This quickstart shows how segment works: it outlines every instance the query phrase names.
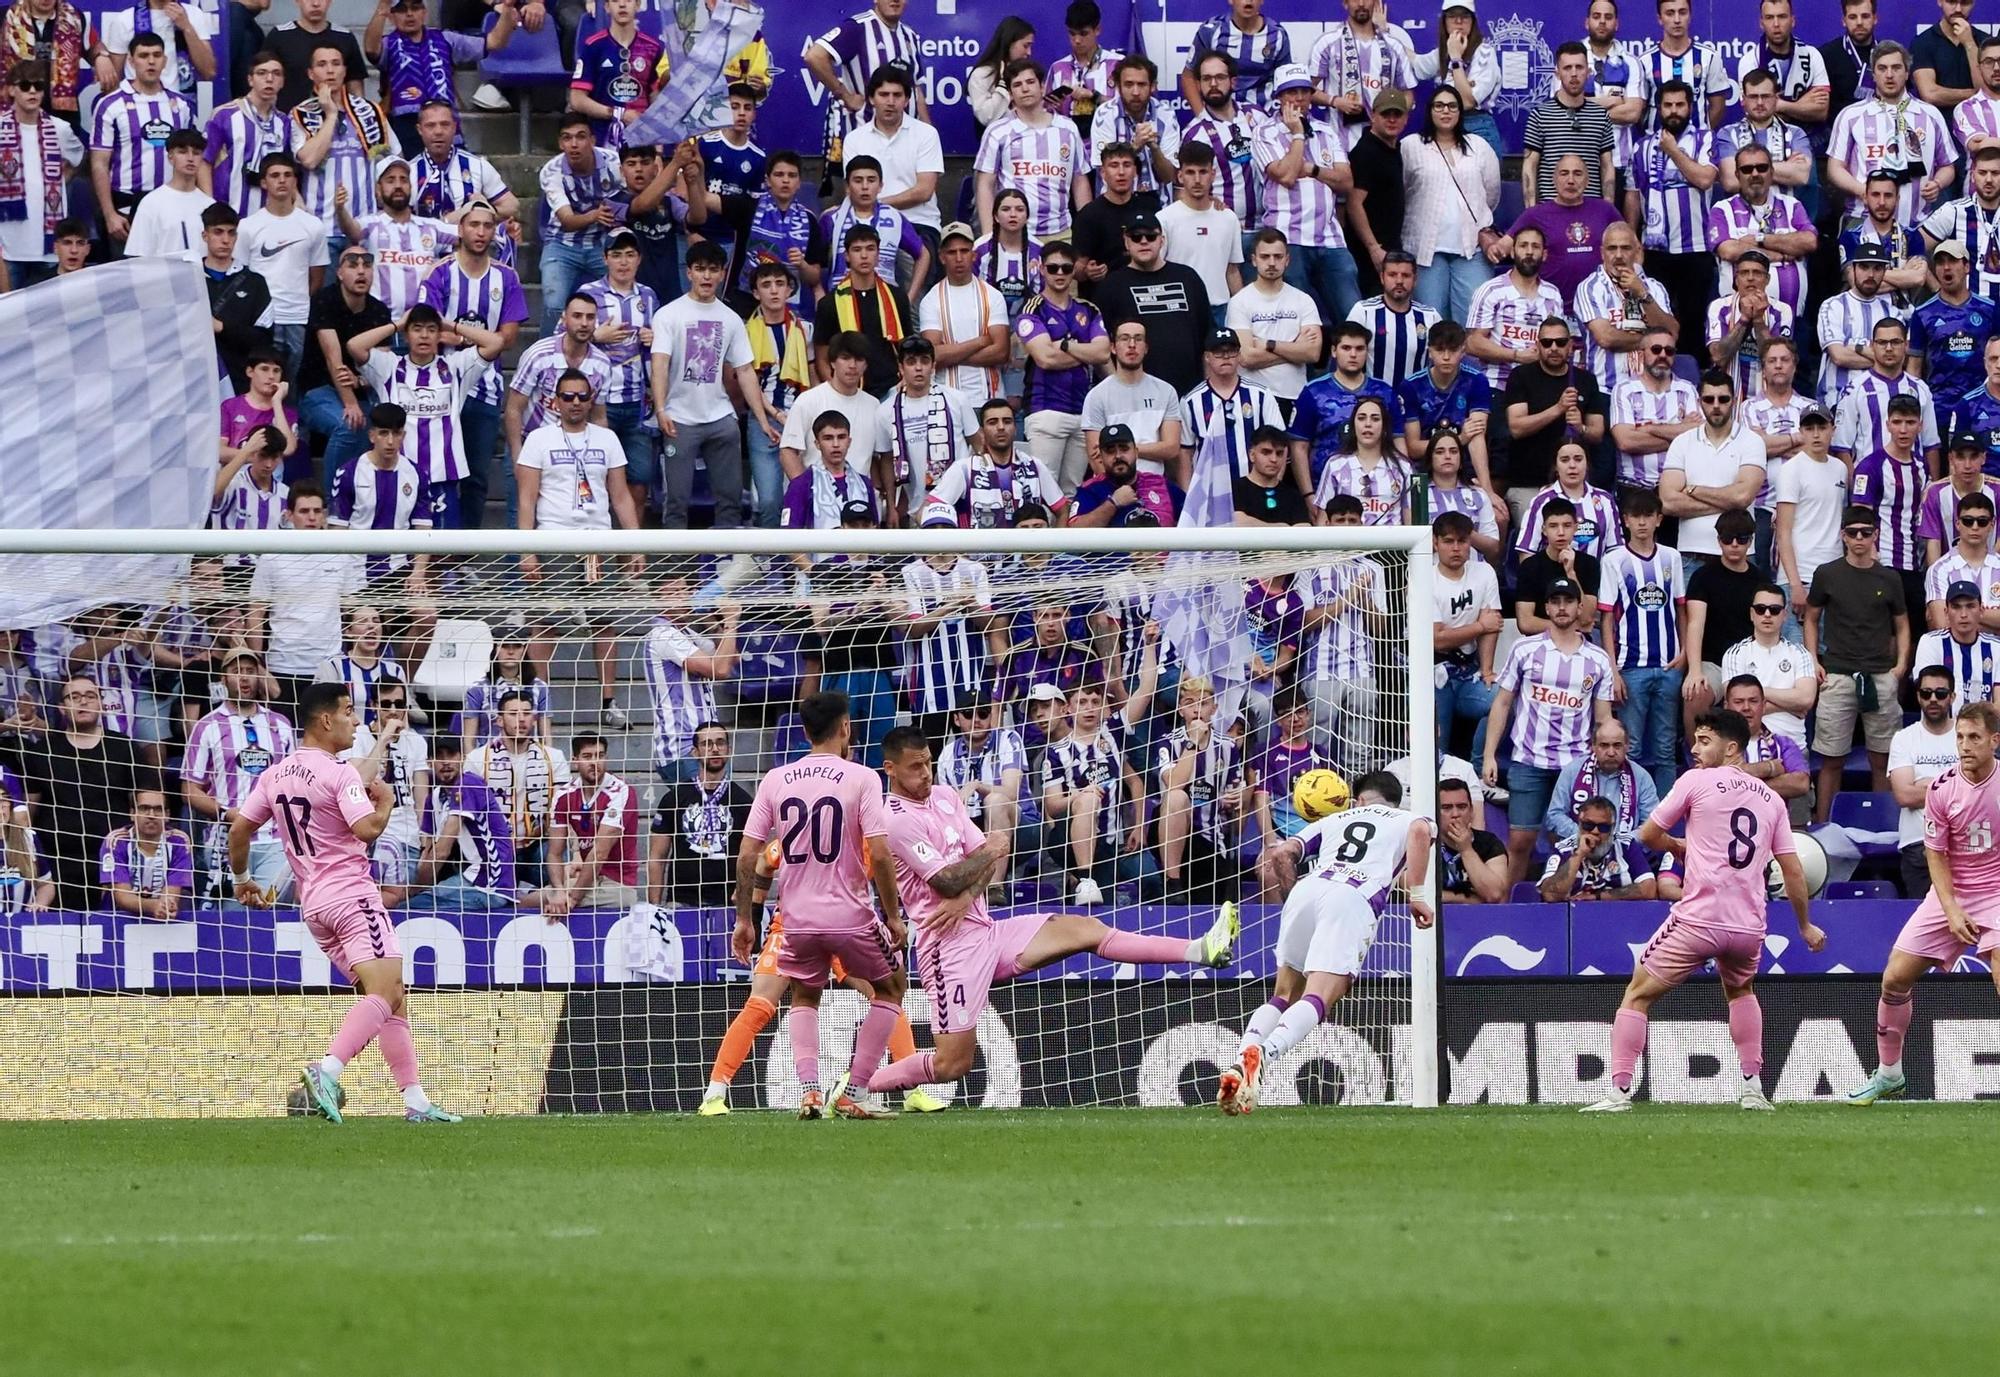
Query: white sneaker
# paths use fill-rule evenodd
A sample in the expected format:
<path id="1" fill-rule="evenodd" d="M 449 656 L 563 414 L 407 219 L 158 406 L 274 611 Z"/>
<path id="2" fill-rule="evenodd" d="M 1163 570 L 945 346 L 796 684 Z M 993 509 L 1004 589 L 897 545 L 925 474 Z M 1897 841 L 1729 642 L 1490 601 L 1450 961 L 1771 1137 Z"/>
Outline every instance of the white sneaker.
<path id="1" fill-rule="evenodd" d="M 614 700 L 601 709 L 600 724 L 609 729 L 622 731 L 631 725 L 631 719 L 627 711 Z"/>
<path id="2" fill-rule="evenodd" d="M 1746 1111 L 1775 1111 L 1775 1106 L 1765 1094 L 1758 1079 L 1745 1077 L 1738 1098 L 1739 1108 Z"/>
<path id="3" fill-rule="evenodd" d="M 1593 1103 L 1583 1106 L 1579 1112 L 1594 1113 L 1613 1113 L 1630 1111 L 1633 1107 L 1630 1088 L 1621 1092 L 1614 1086 L 1609 1089 L 1605 1097 Z"/>
<path id="4" fill-rule="evenodd" d="M 1484 793 L 1486 801 L 1493 803 L 1507 803 L 1511 798 L 1509 790 L 1503 786 L 1485 787 Z"/>
<path id="5" fill-rule="evenodd" d="M 1073 893 L 1073 902 L 1080 907 L 1088 907 L 1103 904 L 1104 897 L 1100 886 L 1092 878 L 1086 877 L 1079 880 Z"/>
<path id="6" fill-rule="evenodd" d="M 508 99 L 499 89 L 490 83 L 482 83 L 471 96 L 471 103 L 479 109 L 489 111 L 505 111 L 512 108 Z"/>

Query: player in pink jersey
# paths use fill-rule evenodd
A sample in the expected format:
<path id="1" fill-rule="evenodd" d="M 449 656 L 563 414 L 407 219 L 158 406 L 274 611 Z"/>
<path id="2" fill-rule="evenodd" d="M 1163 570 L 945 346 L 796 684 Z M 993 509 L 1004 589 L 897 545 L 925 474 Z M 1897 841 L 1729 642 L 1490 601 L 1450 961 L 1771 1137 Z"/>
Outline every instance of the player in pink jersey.
<path id="1" fill-rule="evenodd" d="M 886 846 L 876 845 L 864 860 L 864 840 L 885 835 L 886 823 L 879 776 L 848 758 L 852 732 L 847 695 L 824 691 L 803 699 L 799 716 L 812 750 L 803 758 L 768 772 L 758 786 L 744 830 L 737 864 L 737 922 L 732 939 L 732 954 L 748 966 L 757 936 L 757 863 L 766 839 L 777 834 L 785 875 L 785 932 L 777 972 L 791 982 L 790 1039 L 802 1091 L 799 1117 L 821 1119 L 827 1103 L 818 1085 L 818 1008 L 834 960 L 873 989 L 870 1005 L 857 1033 L 850 1079 L 861 1084 L 880 1065 L 908 983 L 901 959 L 907 941 Z M 834 1112 L 849 1118 L 893 1117 L 835 1095 Z M 871 874 L 883 917 L 878 920 L 868 892 Z"/>
<path id="2" fill-rule="evenodd" d="M 1883 973 L 1877 1012 L 1878 1068 L 1868 1081 L 1848 1095 L 1847 1103 L 1862 1105 L 1903 1094 L 1907 1084 L 1901 1061 L 1913 1010 L 1913 990 L 1918 979 L 1934 966 L 1952 967 L 1969 949 L 1987 960 L 2000 987 L 2000 962 L 1992 954 L 2000 945 L 2000 852 L 1994 841 L 2000 833 L 2000 784 L 1995 767 L 1996 746 L 2000 746 L 2000 707 L 1980 701 L 1961 707 L 1956 720 L 1957 764 L 1930 781 L 1924 805 L 1924 851 L 1932 888 L 1898 934 Z"/>
<path id="3" fill-rule="evenodd" d="M 454 1123 L 460 1118 L 432 1104 L 421 1086 L 415 1048 L 406 1014 L 402 954 L 370 865 L 370 848 L 387 827 L 396 794 L 378 773 L 403 724 L 386 718 L 373 752 L 357 765 L 336 758 L 352 747 L 358 719 L 345 683 L 313 683 L 300 696 L 301 746 L 264 773 L 230 824 L 228 845 L 236 900 L 254 908 L 270 907 L 270 895 L 248 874 L 249 844 L 261 826 L 276 816 L 279 838 L 295 875 L 302 918 L 321 948 L 360 992 L 319 1063 L 304 1069 L 301 1079 L 313 1109 L 333 1123 L 342 1122 L 340 1073 L 371 1040 L 377 1042 L 403 1094 L 407 1122 Z"/>
<path id="4" fill-rule="evenodd" d="M 1713 959 L 1728 1002 L 1729 1024 L 1743 1078 L 1737 1102 L 1745 1110 L 1772 1110 L 1761 1084 L 1763 1015 L 1752 985 L 1764 947 L 1769 867 L 1774 854 L 1805 945 L 1815 953 L 1825 946 L 1825 933 L 1810 920 L 1805 877 L 1797 857 L 1786 804 L 1768 785 L 1743 771 L 1750 729 L 1742 714 L 1719 708 L 1696 716 L 1691 748 L 1697 768 L 1684 773 L 1639 830 L 1639 840 L 1648 850 L 1670 853 L 1682 861 L 1685 890 L 1641 954 L 1612 1027 L 1611 1092 L 1584 1112 L 1616 1112 L 1631 1109 L 1637 1062 L 1646 1045 L 1649 1007 Z M 1668 829 L 1686 820 L 1686 840 L 1669 835 Z"/>
<path id="5" fill-rule="evenodd" d="M 1008 850 L 1004 833 L 986 837 L 971 820 L 956 789 L 934 788 L 932 748 L 922 731 L 905 725 L 891 730 L 882 745 L 891 791 L 886 805 L 888 852 L 893 856 L 895 881 L 904 907 L 918 927 L 918 956 L 924 985 L 930 996 L 935 1050 L 906 1057 L 881 1070 L 857 1056 L 856 1069 L 866 1066 L 873 1076 L 853 1083 L 876 1093 L 956 1080 L 970 1071 L 976 1048 L 976 1025 L 992 984 L 1088 951 L 1115 962 L 1222 967 L 1230 964 L 1240 927 L 1234 903 L 1225 903 L 1205 935 L 1192 939 L 1142 936 L 1114 929 L 1087 915 L 1039 913 L 995 921 L 988 912 L 984 889 Z"/>

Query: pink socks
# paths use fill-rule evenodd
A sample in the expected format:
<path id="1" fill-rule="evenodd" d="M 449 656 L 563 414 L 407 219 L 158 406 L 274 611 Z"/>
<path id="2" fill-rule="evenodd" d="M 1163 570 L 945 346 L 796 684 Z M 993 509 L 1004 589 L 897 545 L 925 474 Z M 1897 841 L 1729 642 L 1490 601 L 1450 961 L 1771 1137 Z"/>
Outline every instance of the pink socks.
<path id="1" fill-rule="evenodd" d="M 819 1089 L 819 1010 L 815 1007 L 794 1005 L 790 1012 L 789 1031 L 796 1074 L 803 1089 Z"/>
<path id="2" fill-rule="evenodd" d="M 859 1093 L 871 1087 L 872 1081 L 881 1071 L 889 1038 L 901 1013 L 901 1006 L 893 1001 L 873 1000 L 857 1031 L 853 1059 L 850 1069 L 850 1083 L 853 1093 Z"/>
<path id="3" fill-rule="evenodd" d="M 1728 1013 L 1731 1035 L 1738 1054 L 1741 1072 L 1746 1079 L 1759 1077 L 1762 1069 L 1763 1018 L 1760 1005 L 1754 992 L 1728 1002 Z"/>
<path id="4" fill-rule="evenodd" d="M 868 1088 L 875 1092 L 903 1091 L 934 1082 L 938 1079 L 934 1072 L 934 1054 L 930 1051 L 923 1051 L 895 1062 L 874 1074 Z"/>
<path id="5" fill-rule="evenodd" d="M 1899 1067 L 1903 1057 L 1905 1038 L 1913 1016 L 1913 991 L 1897 995 L 1883 994 L 1878 1001 L 1876 1028 L 1879 1066 L 1884 1067 Z"/>
<path id="6" fill-rule="evenodd" d="M 392 1006 L 379 995 L 365 995 L 349 1009 L 329 1046 L 329 1054 L 344 1064 L 350 1062 L 375 1038 L 392 1016 Z"/>
<path id="7" fill-rule="evenodd" d="M 405 1016 L 391 1016 L 383 1022 L 377 1038 L 378 1046 L 399 1088 L 405 1090 L 419 1083 L 418 1061 L 409 1023 Z"/>
<path id="8" fill-rule="evenodd" d="M 1161 965 L 1184 965 L 1189 963 L 1189 940 L 1182 938 L 1142 936 L 1113 929 L 1108 931 L 1097 948 L 1097 954 L 1107 960 L 1121 963 Z"/>
<path id="9" fill-rule="evenodd" d="M 1627 1092 L 1632 1088 L 1637 1061 L 1645 1048 L 1648 1024 L 1647 1015 L 1636 1010 L 1620 1008 L 1615 1017 L 1612 1034 L 1611 1081 L 1620 1092 Z"/>

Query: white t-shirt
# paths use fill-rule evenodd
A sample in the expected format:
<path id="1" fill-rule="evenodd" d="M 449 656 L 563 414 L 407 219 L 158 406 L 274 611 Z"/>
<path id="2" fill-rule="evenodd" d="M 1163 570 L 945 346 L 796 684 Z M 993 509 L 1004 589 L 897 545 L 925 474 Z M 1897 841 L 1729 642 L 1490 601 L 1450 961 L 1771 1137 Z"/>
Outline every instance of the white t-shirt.
<path id="1" fill-rule="evenodd" d="M 1794 504 L 1792 540 L 1798 572 L 1809 588 L 1814 573 L 1820 566 L 1844 555 L 1839 531 L 1848 498 L 1848 474 L 1845 464 L 1835 457 L 1818 460 L 1799 453 L 1780 462 L 1775 479 L 1775 502 Z M 1782 578 L 1782 567 L 1772 571 Z"/>
<path id="2" fill-rule="evenodd" d="M 382 776 L 395 793 L 396 801 L 380 841 L 409 848 L 421 847 L 422 839 L 414 787 L 416 775 L 429 769 L 428 746 L 423 736 L 415 730 L 406 728 L 389 748 Z M 352 747 L 341 758 L 357 764 L 374 751 L 376 736 L 365 723 L 358 723 Z"/>
<path id="3" fill-rule="evenodd" d="M 1815 675 L 1814 661 L 1801 643 L 1782 640 L 1767 648 L 1750 636 L 1725 650 L 1721 667 L 1725 681 L 1741 674 L 1753 674 L 1765 686 L 1767 694 L 1773 689 L 1789 690 L 1799 679 Z M 1768 705 L 1764 715 L 1764 726 L 1773 733 L 1790 739 L 1804 749 L 1807 743 L 1804 719 L 1797 714 Z"/>
<path id="4" fill-rule="evenodd" d="M 1204 279 L 1212 306 L 1221 307 L 1229 302 L 1231 295 L 1226 271 L 1229 265 L 1243 263 L 1242 224 L 1236 213 L 1214 202 L 1207 211 L 1197 211 L 1184 203 L 1177 201 L 1161 210 L 1158 217 L 1164 234 L 1167 260 L 1193 268 Z"/>
<path id="5" fill-rule="evenodd" d="M 924 296 L 919 306 L 919 331 L 937 330 L 946 343 L 965 343 L 981 337 L 991 325 L 1008 326 L 1009 316 L 1004 296 L 991 284 L 975 278 L 961 286 L 942 281 Z M 938 380 L 962 395 L 974 411 L 996 393 L 997 367 L 960 364 L 938 369 Z"/>
<path id="6" fill-rule="evenodd" d="M 883 136 L 871 121 L 859 124 L 844 137 L 844 156 L 850 159 L 864 154 L 875 157 L 882 166 L 881 198 L 895 197 L 915 186 L 917 176 L 926 172 L 943 175 L 944 165 L 940 139 L 935 127 L 907 114 L 893 138 Z M 926 201 L 903 209 L 903 215 L 913 223 L 936 230 L 942 225 L 936 194 Z"/>
<path id="7" fill-rule="evenodd" d="M 516 465 L 542 471 L 535 518 L 538 529 L 583 530 L 609 530 L 612 522 L 607 474 L 626 465 L 626 455 L 615 432 L 590 423 L 579 433 L 567 432 L 560 423 L 550 423 L 529 432 Z"/>
<path id="8" fill-rule="evenodd" d="M 21 126 L 21 176 L 24 192 L 23 204 L 29 211 L 21 221 L 0 222 L 0 257 L 11 263 L 53 262 L 53 253 L 44 247 L 44 217 L 39 211 L 45 196 L 41 139 L 46 131 L 54 131 L 64 162 L 72 168 L 83 164 L 85 150 L 81 141 L 67 122 L 46 114 L 33 126 Z"/>
<path id="9" fill-rule="evenodd" d="M 151 31 L 162 39 L 167 60 L 161 83 L 168 89 L 192 94 L 200 79 L 181 47 L 179 32 L 162 9 L 152 9 L 149 15 Z M 107 9 L 99 15 L 97 22 L 99 36 L 107 52 L 119 55 L 127 54 L 137 28 L 135 8 Z M 199 36 L 213 44 L 218 31 L 217 15 L 196 0 L 190 0 L 183 6 L 191 25 Z M 132 73 L 128 61 L 123 73 L 128 79 Z M 222 62 L 220 75 L 227 76 L 227 64 Z"/>
<path id="10" fill-rule="evenodd" d="M 669 368 L 666 413 L 676 423 L 699 425 L 724 420 L 737 414 L 723 381 L 725 372 L 750 364 L 752 355 L 743 320 L 719 300 L 702 303 L 685 294 L 664 305 L 653 317 L 655 369 Z"/>
<path id="11" fill-rule="evenodd" d="M 1674 438 L 1667 449 L 1662 470 L 1684 470 L 1687 486 L 1724 487 L 1735 482 L 1740 466 L 1751 465 L 1764 470 L 1766 453 L 1761 435 L 1739 423 L 1719 448 L 1707 440 L 1704 425 L 1698 425 Z M 1680 519 L 1678 546 L 1683 555 L 1694 553 L 1719 556 L 1721 552 L 1716 535 L 1717 514 Z"/>
<path id="12" fill-rule="evenodd" d="M 1267 294 L 1253 283 L 1234 295 L 1227 304 L 1226 323 L 1229 328 L 1258 337 L 1268 343 L 1290 343 L 1298 338 L 1303 328 L 1323 324 L 1318 305 L 1311 296 L 1287 283 L 1281 283 L 1276 294 Z M 1285 400 L 1297 400 L 1308 379 L 1306 364 L 1281 362 L 1272 366 L 1241 369 L 1244 379 L 1262 386 Z"/>
<path id="13" fill-rule="evenodd" d="M 341 598 L 362 590 L 365 560 L 361 555 L 326 554 L 259 555 L 250 586 L 250 601 L 268 603 L 267 666 L 275 673 L 297 676 L 315 676 L 323 662 L 340 654 L 342 633 Z"/>
<path id="14" fill-rule="evenodd" d="M 202 238 L 202 213 L 215 202 L 213 197 L 197 188 L 183 192 L 164 184 L 142 197 L 134 213 L 126 246 L 127 257 L 179 257 L 199 261 L 206 250 Z"/>
<path id="15" fill-rule="evenodd" d="M 1912 768 L 1916 782 L 1922 785 L 1958 764 L 1955 729 L 1948 720 L 1942 733 L 1931 733 L 1921 719 L 1901 729 L 1893 736 L 1886 766 L 1891 773 L 1900 768 Z M 1905 846 L 1924 840 L 1923 808 L 1905 808 L 1900 810 L 1898 846 Z"/>
<path id="16" fill-rule="evenodd" d="M 1136 383 L 1125 383 L 1114 374 L 1097 383 L 1086 396 L 1081 418 L 1084 431 L 1099 431 L 1116 422 L 1131 427 L 1137 444 L 1146 445 L 1159 440 L 1164 422 L 1179 419 L 1179 398 L 1170 384 L 1147 373 Z M 1141 472 L 1164 473 L 1164 466 L 1157 460 L 1139 459 Z"/>
<path id="17" fill-rule="evenodd" d="M 821 457 L 813 438 L 812 425 L 826 411 L 837 410 L 847 417 L 850 427 L 850 457 L 860 461 L 854 466 L 865 471 L 867 464 L 865 455 L 870 439 L 879 434 L 880 402 L 865 391 L 858 391 L 851 397 L 841 395 L 830 383 L 820 383 L 800 394 L 789 409 L 781 435 L 781 448 L 800 451 L 803 463 L 809 463 Z"/>
<path id="18" fill-rule="evenodd" d="M 270 292 L 274 325 L 306 324 L 310 301 L 310 269 L 329 264 L 328 239 L 325 223 L 312 214 L 296 207 L 288 216 L 276 216 L 266 206 L 241 220 L 234 263 L 249 268 L 264 277 Z"/>

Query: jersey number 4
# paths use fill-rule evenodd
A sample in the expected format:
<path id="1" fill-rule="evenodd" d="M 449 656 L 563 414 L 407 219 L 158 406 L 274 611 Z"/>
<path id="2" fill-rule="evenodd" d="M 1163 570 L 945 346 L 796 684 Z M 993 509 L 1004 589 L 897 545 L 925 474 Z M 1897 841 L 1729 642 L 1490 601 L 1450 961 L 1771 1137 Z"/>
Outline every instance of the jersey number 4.
<path id="1" fill-rule="evenodd" d="M 289 847 L 296 854 L 313 855 L 314 849 L 309 829 L 312 809 L 311 802 L 308 798 L 279 795 L 273 801 L 282 817 Z"/>

